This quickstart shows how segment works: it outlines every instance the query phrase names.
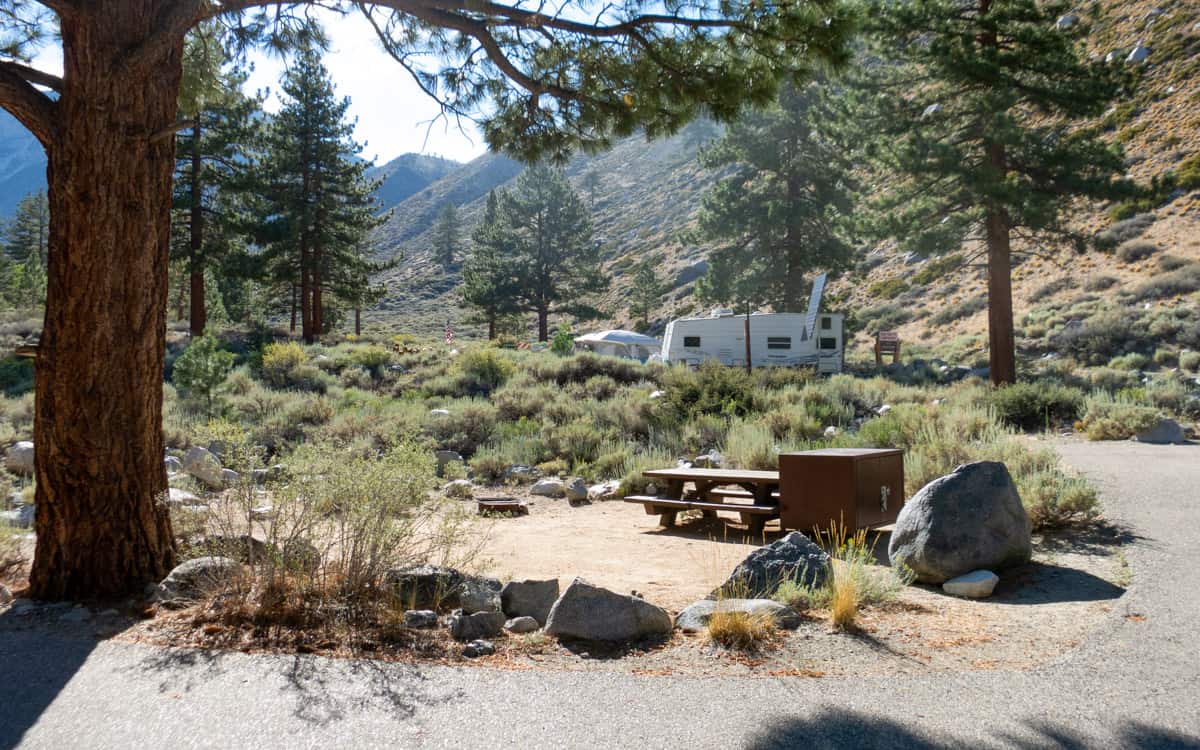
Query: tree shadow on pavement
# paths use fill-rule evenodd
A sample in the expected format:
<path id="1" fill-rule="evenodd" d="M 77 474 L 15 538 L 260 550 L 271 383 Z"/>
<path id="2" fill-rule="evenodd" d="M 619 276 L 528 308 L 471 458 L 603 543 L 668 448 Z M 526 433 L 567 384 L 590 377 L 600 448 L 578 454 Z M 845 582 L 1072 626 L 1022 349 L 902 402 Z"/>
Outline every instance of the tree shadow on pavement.
<path id="1" fill-rule="evenodd" d="M 964 747 L 1055 748 L 1082 750 L 1098 747 L 1109 747 L 1133 750 L 1200 750 L 1200 737 L 1187 735 L 1137 722 L 1125 723 L 1103 738 L 1082 736 L 1070 729 L 1041 722 L 1027 723 L 1019 734 L 997 733 L 993 742 L 981 743 L 976 738 L 936 736 L 889 719 L 827 706 L 810 718 L 779 719 L 767 725 L 746 740 L 745 747 L 749 750 L 792 750 L 799 747 L 808 750 L 839 750 L 843 748 L 894 750 L 951 750 Z"/>
<path id="2" fill-rule="evenodd" d="M 10 609 L 0 615 L 0 724 L 0 750 L 16 747 L 71 680 L 96 647 L 98 641 L 93 638 L 48 636 L 44 628 L 34 624 L 31 616 L 18 616 Z"/>
<path id="3" fill-rule="evenodd" d="M 265 654 L 257 655 L 194 648 L 154 648 L 129 671 L 139 674 L 160 674 L 159 692 L 188 692 L 216 681 L 250 685 L 259 690 L 277 691 L 292 703 L 291 712 L 297 719 L 316 726 L 326 726 L 353 716 L 366 708 L 377 708 L 393 717 L 412 718 L 420 708 L 461 698 L 459 692 L 435 685 L 419 664 L 354 658 L 346 659 L 321 656 Z"/>
<path id="4" fill-rule="evenodd" d="M 1073 568 L 1046 563 L 1035 562 L 1002 572 L 1001 579 L 993 596 L 994 601 L 1006 604 L 1030 605 L 1074 602 L 1092 602 L 1118 599 L 1125 589 L 1093 574 Z"/>

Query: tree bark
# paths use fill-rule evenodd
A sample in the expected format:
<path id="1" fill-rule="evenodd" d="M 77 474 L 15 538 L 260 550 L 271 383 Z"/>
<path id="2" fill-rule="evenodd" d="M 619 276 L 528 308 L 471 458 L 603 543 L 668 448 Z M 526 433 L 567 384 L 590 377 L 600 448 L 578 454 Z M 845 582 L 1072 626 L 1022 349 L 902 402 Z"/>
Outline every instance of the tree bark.
<path id="1" fill-rule="evenodd" d="M 30 579 L 30 596 L 49 600 L 116 597 L 141 591 L 147 582 L 160 580 L 174 565 L 173 533 L 163 496 L 167 487 L 162 430 L 162 375 L 168 287 L 169 225 L 174 138 L 151 138 L 174 123 L 181 70 L 182 36 L 167 43 L 147 45 L 154 23 L 169 4 L 162 0 L 83 3 L 61 18 L 64 76 L 58 106 L 59 137 L 47 146 L 50 219 L 47 307 L 36 368 L 37 399 L 35 420 L 36 516 L 37 546 Z M 145 52 L 140 65 L 124 64 L 131 49 Z"/>
<path id="2" fill-rule="evenodd" d="M 202 168 L 201 139 L 201 115 L 198 111 L 193 128 L 192 141 L 190 185 L 189 249 L 190 293 L 190 331 L 193 336 L 203 335 L 206 326 L 206 310 L 203 247 L 203 221 L 201 172 Z"/>
<path id="3" fill-rule="evenodd" d="M 1001 211 L 992 211 L 987 218 L 989 357 L 990 380 L 994 386 L 1016 382 L 1016 377 L 1012 303 L 1010 235 L 1006 217 Z"/>
<path id="4" fill-rule="evenodd" d="M 496 339 L 496 317 L 494 313 L 488 316 L 488 340 L 490 341 Z"/>
<path id="5" fill-rule="evenodd" d="M 297 311 L 297 286 L 294 282 L 291 286 L 291 308 L 290 331 L 293 335 L 296 331 Z"/>
<path id="6" fill-rule="evenodd" d="M 548 341 L 548 309 L 537 309 L 538 321 L 538 339 L 540 342 L 544 342 Z"/>
<path id="7" fill-rule="evenodd" d="M 356 306 L 354 311 L 355 315 L 355 336 L 361 336 L 361 308 Z"/>

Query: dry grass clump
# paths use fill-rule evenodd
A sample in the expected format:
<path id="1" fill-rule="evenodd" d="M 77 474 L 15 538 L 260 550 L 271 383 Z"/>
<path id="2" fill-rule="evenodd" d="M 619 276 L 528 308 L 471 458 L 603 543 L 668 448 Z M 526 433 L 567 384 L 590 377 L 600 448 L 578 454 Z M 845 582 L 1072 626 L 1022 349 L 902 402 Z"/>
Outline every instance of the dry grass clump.
<path id="1" fill-rule="evenodd" d="M 723 611 L 718 607 L 710 619 L 707 627 L 708 635 L 713 642 L 725 648 L 733 650 L 756 650 L 775 638 L 777 631 L 777 625 L 773 616 L 766 613 L 755 614 L 738 611 Z"/>

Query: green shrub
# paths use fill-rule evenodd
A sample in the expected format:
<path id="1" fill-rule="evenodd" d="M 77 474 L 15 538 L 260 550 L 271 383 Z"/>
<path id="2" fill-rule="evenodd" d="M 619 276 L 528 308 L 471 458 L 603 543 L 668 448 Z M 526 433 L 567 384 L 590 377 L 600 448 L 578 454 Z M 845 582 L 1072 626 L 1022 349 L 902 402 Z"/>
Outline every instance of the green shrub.
<path id="1" fill-rule="evenodd" d="M 1158 270 L 1164 272 L 1174 271 L 1185 266 L 1189 265 L 1192 261 L 1173 255 L 1165 254 L 1159 257 L 1156 265 Z"/>
<path id="2" fill-rule="evenodd" d="M 1062 354 L 1069 355 L 1086 364 L 1101 364 L 1120 353 L 1143 348 L 1147 343 L 1144 333 L 1138 328 L 1138 320 L 1131 311 L 1115 311 L 1098 315 L 1081 324 L 1069 326 L 1052 337 L 1051 345 Z"/>
<path id="3" fill-rule="evenodd" d="M 1139 353 L 1129 353 L 1112 358 L 1108 364 L 1109 367 L 1121 370 L 1136 371 L 1143 370 L 1150 362 L 1149 358 Z"/>
<path id="4" fill-rule="evenodd" d="M 0 392 L 7 396 L 17 396 L 33 390 L 34 386 L 34 371 L 32 359 L 10 356 L 0 359 Z"/>
<path id="5" fill-rule="evenodd" d="M 861 322 L 866 333 L 875 333 L 882 330 L 889 330 L 899 327 L 913 318 L 911 307 L 894 303 L 886 303 L 877 306 L 860 310 L 857 317 Z"/>
<path id="6" fill-rule="evenodd" d="M 496 349 L 489 347 L 471 348 L 460 356 L 458 364 L 467 393 L 486 395 L 505 384 L 514 371 L 513 363 Z"/>
<path id="7" fill-rule="evenodd" d="M 1160 348 L 1155 351 L 1153 357 L 1153 361 L 1158 365 L 1164 367 L 1173 367 L 1178 365 L 1179 359 L 1179 354 L 1174 351 Z"/>
<path id="8" fill-rule="evenodd" d="M 1118 259 L 1125 263 L 1131 263 L 1143 260 L 1157 253 L 1159 249 L 1158 246 L 1151 242 L 1140 240 L 1133 240 L 1122 243 L 1117 249 L 1117 255 Z"/>
<path id="9" fill-rule="evenodd" d="M 963 256 L 959 253 L 953 253 L 942 257 L 928 260 L 912 278 L 914 284 L 921 285 L 926 285 L 941 279 L 961 266 L 963 262 Z"/>
<path id="10" fill-rule="evenodd" d="M 1160 417 L 1158 409 L 1101 393 L 1088 399 L 1085 414 L 1079 425 L 1089 440 L 1124 440 L 1155 425 Z"/>
<path id="11" fill-rule="evenodd" d="M 986 308 L 988 302 L 982 297 L 970 297 L 956 304 L 945 307 L 931 317 L 930 322 L 936 326 L 946 325 L 970 316 Z"/>
<path id="12" fill-rule="evenodd" d="M 233 364 L 234 356 L 231 352 L 219 350 L 216 339 L 211 335 L 207 334 L 193 339 L 180 356 L 176 359 L 172 370 L 173 380 L 187 395 L 203 401 L 205 405 L 206 413 L 212 414 L 217 391 L 228 375 Z"/>
<path id="13" fill-rule="evenodd" d="M 1100 367 L 1089 370 L 1087 376 L 1089 387 L 1093 390 L 1111 392 L 1115 392 L 1136 386 L 1139 381 L 1136 373 L 1125 370 L 1120 370 L 1108 367 Z"/>
<path id="14" fill-rule="evenodd" d="M 743 369 L 724 366 L 712 359 L 703 363 L 695 370 L 679 367 L 671 368 L 663 378 L 664 397 L 659 400 L 659 406 L 667 417 L 682 423 L 700 414 L 713 414 L 731 417 L 744 415 L 756 409 L 756 391 L 752 378 Z"/>
<path id="15" fill-rule="evenodd" d="M 1114 286 L 1119 283 L 1118 279 L 1112 276 L 1107 275 L 1091 276 L 1084 283 L 1084 290 L 1088 292 L 1096 292 L 1106 290 Z"/>
<path id="16" fill-rule="evenodd" d="M 1179 359 L 1179 366 L 1182 368 L 1191 372 L 1200 372 L 1200 352 L 1194 351 L 1187 351 L 1180 354 Z"/>
<path id="17" fill-rule="evenodd" d="M 1004 423 L 1022 430 L 1037 430 L 1063 422 L 1074 422 L 1084 404 L 1084 394 L 1077 389 L 1051 383 L 1039 382 L 1022 382 L 998 388 L 989 394 L 988 403 Z"/>
<path id="18" fill-rule="evenodd" d="M 730 425 L 722 451 L 727 463 L 734 468 L 750 470 L 776 470 L 778 466 L 778 456 L 780 448 L 769 427 L 761 423 L 736 420 Z"/>
<path id="19" fill-rule="evenodd" d="M 882 299 L 893 299 L 909 289 L 909 284 L 901 278 L 891 278 L 876 282 L 868 287 L 868 292 L 873 296 Z"/>
<path id="20" fill-rule="evenodd" d="M 1132 296 L 1135 301 L 1142 301 L 1163 299 L 1188 294 L 1200 290 L 1200 263 L 1192 262 L 1173 271 L 1159 274 L 1144 282 L 1133 290 Z"/>
<path id="21" fill-rule="evenodd" d="M 552 352 L 561 356 L 567 356 L 571 354 L 574 348 L 574 337 L 570 325 L 564 321 L 559 324 L 552 336 L 550 348 Z"/>
<path id="22" fill-rule="evenodd" d="M 1155 221 L 1155 216 L 1150 213 L 1119 215 L 1124 213 L 1119 211 L 1113 214 L 1114 222 L 1109 229 L 1099 233 L 1094 240 L 1098 249 L 1109 251 L 1115 249 L 1123 243 L 1141 236 Z"/>
<path id="23" fill-rule="evenodd" d="M 307 362 L 307 356 L 300 344 L 293 342 L 267 344 L 263 349 L 261 369 L 263 378 L 269 385 L 279 388 L 284 388 L 290 386 L 292 373 Z"/>
<path id="24" fill-rule="evenodd" d="M 1034 290 L 1030 298 L 1031 302 L 1036 302 L 1041 301 L 1048 297 L 1055 295 L 1071 287 L 1074 282 L 1070 277 L 1061 277 L 1045 284 Z"/>
<path id="25" fill-rule="evenodd" d="M 433 439 L 439 449 L 456 451 L 465 457 L 471 456 L 479 447 L 488 442 L 496 426 L 497 418 L 497 409 L 487 402 L 468 403 L 458 409 L 450 409 L 449 415 L 430 415 L 426 423 L 426 431 Z"/>

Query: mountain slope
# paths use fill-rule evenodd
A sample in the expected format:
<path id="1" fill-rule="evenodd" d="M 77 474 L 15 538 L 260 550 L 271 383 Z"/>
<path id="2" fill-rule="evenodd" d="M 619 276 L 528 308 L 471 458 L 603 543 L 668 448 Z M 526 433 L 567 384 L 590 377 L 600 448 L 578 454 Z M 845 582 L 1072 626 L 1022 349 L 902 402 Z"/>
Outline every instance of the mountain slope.
<path id="1" fill-rule="evenodd" d="M 374 193 L 385 209 L 393 207 L 461 166 L 461 164 L 452 160 L 415 153 L 407 153 L 368 171 L 368 177 L 382 182 Z"/>
<path id="2" fill-rule="evenodd" d="M 6 111 L 0 110 L 0 219 L 11 216 L 20 200 L 28 194 L 46 188 L 46 154 L 37 139 Z"/>

